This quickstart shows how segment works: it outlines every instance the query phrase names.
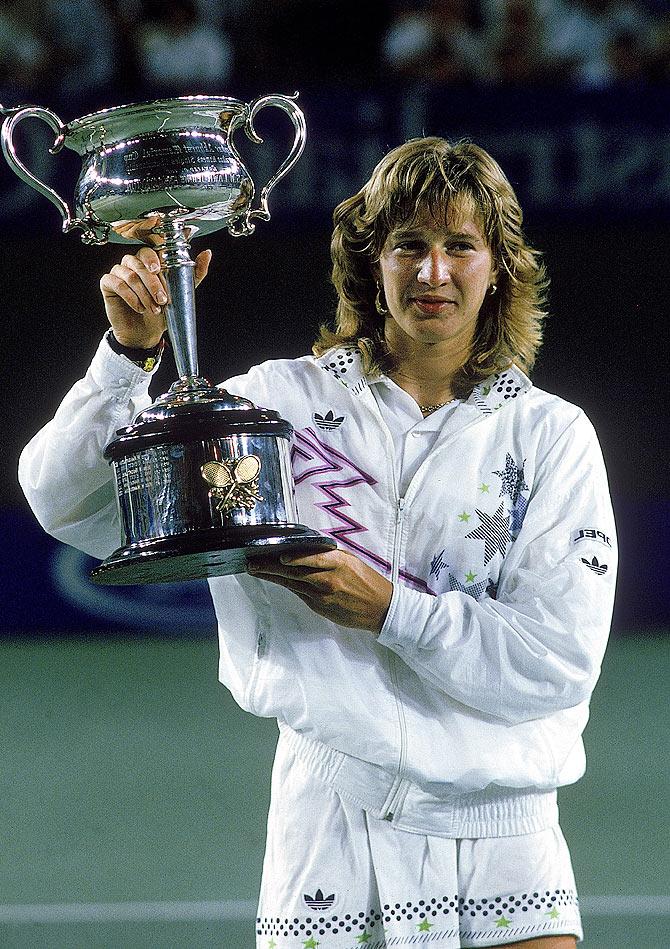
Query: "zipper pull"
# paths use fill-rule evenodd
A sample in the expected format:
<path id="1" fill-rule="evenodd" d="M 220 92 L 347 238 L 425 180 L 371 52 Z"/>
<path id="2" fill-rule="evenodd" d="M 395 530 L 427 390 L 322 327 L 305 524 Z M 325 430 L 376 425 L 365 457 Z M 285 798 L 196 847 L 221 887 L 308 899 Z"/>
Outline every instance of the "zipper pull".
<path id="1" fill-rule="evenodd" d="M 397 504 L 397 510 L 396 521 L 399 523 L 402 519 L 405 503 L 404 497 L 399 497 Z"/>

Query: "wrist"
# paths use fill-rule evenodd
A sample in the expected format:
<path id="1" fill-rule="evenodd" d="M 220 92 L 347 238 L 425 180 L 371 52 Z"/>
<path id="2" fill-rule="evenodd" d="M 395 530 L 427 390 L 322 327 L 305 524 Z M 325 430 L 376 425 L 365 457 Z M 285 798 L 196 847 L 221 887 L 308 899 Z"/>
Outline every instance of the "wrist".
<path id="1" fill-rule="evenodd" d="M 161 337 L 157 344 L 147 347 L 128 346 L 120 342 L 116 337 L 113 330 L 111 329 L 106 333 L 106 338 L 109 346 L 114 352 L 127 358 L 136 365 L 148 372 L 154 369 L 159 361 L 166 343 L 165 339 Z"/>

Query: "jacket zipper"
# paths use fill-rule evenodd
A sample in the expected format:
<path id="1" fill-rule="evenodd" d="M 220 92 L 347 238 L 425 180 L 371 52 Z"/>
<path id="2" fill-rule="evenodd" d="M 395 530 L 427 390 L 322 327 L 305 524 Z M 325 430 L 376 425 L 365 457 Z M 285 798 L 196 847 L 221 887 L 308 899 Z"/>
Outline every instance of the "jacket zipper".
<path id="1" fill-rule="evenodd" d="M 403 785 L 403 775 L 406 757 L 407 733 L 407 728 L 404 710 L 400 696 L 395 653 L 389 652 L 389 662 L 395 697 L 400 731 L 400 749 L 397 774 L 383 818 L 388 821 L 392 820 L 396 809 L 404 792 Z M 394 535 L 391 582 L 398 582 L 399 571 L 400 551 L 399 540 L 402 528 L 402 523 L 404 515 L 405 499 L 401 496 L 397 502 Z"/>

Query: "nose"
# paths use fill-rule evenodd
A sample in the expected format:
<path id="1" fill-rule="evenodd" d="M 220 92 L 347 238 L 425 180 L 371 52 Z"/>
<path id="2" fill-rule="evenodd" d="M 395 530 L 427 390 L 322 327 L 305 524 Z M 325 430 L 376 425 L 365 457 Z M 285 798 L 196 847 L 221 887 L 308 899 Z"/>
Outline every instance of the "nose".
<path id="1" fill-rule="evenodd" d="M 420 263 L 417 276 L 420 283 L 425 284 L 431 287 L 439 287 L 450 281 L 450 263 L 449 258 L 442 247 L 430 247 Z"/>

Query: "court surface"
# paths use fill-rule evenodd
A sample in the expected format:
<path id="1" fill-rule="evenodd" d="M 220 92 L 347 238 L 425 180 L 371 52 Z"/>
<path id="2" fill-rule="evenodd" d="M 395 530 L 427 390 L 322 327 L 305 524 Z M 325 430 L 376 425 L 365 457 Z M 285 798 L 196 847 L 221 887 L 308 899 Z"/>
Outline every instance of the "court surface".
<path id="1" fill-rule="evenodd" d="M 0 947 L 15 949 L 205 949 L 253 949 L 253 922 L 262 856 L 270 767 L 277 726 L 242 713 L 216 679 L 216 643 L 211 640 L 91 640 L 0 641 L 0 735 L 3 749 L 0 777 Z M 563 790 L 560 799 L 563 827 L 572 851 L 582 901 L 588 949 L 666 949 L 670 946 L 669 735 L 670 636 L 613 639 L 594 700 L 586 738 L 589 769 L 581 784 Z"/>

